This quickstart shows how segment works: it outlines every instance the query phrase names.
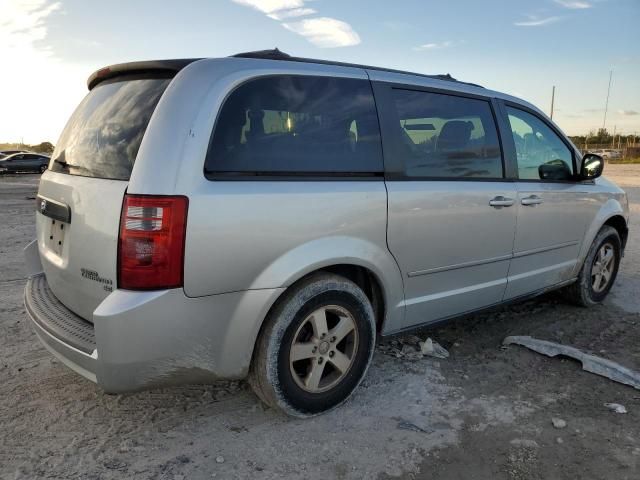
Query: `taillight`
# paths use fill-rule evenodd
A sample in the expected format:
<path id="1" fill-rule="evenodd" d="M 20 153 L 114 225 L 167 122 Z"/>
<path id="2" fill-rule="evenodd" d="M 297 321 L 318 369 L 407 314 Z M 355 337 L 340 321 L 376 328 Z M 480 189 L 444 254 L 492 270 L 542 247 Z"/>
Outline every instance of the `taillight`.
<path id="1" fill-rule="evenodd" d="M 125 195 L 121 217 L 118 250 L 118 287 L 123 289 L 138 290 L 151 290 L 181 287 L 183 283 L 183 273 L 185 234 L 188 203 L 188 198 L 181 196 Z"/>

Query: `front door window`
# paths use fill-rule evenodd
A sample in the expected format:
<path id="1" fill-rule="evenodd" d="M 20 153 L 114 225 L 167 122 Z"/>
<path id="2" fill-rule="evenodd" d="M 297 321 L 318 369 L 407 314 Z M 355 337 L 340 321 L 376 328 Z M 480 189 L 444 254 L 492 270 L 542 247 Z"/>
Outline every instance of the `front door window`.
<path id="1" fill-rule="evenodd" d="M 567 181 L 573 177 L 573 157 L 571 151 L 555 132 L 540 119 L 530 113 L 511 107 L 507 107 L 508 116 L 512 131 L 516 149 L 519 180 L 534 180 Z"/>

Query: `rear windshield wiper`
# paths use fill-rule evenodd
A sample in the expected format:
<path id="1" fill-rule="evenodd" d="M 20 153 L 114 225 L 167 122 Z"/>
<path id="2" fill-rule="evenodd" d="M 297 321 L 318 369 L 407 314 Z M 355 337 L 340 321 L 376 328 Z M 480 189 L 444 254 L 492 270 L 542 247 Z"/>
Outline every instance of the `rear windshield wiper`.
<path id="1" fill-rule="evenodd" d="M 56 163 L 60 165 L 65 169 L 69 171 L 73 169 L 86 172 L 92 172 L 92 170 L 81 166 L 70 164 L 64 160 L 58 158 L 53 160 L 55 164 Z"/>
<path id="2" fill-rule="evenodd" d="M 71 165 L 64 160 L 57 158 L 58 159 L 54 159 L 54 162 L 59 164 L 60 165 L 64 168 L 69 169 L 69 168 Z"/>

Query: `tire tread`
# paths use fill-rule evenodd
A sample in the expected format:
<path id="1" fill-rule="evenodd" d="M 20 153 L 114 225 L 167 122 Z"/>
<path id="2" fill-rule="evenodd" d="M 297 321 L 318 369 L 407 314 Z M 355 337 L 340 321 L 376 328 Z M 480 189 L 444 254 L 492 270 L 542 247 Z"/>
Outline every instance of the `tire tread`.
<path id="1" fill-rule="evenodd" d="M 600 300 L 594 300 L 592 296 L 590 272 L 586 272 L 584 268 L 590 268 L 593 261 L 593 258 L 606 238 L 612 236 L 616 239 L 618 251 L 620 250 L 621 242 L 619 235 L 616 229 L 608 225 L 604 225 L 600 230 L 594 239 L 585 259 L 577 278 L 576 282 L 566 287 L 563 290 L 564 295 L 567 300 L 575 305 L 587 308 L 599 304 L 604 298 Z M 619 266 L 620 256 L 616 260 L 618 263 L 615 270 L 616 275 Z M 611 281 L 610 289 L 615 280 L 615 274 Z"/>
<path id="2" fill-rule="evenodd" d="M 351 280 L 336 274 L 321 271 L 310 275 L 288 289 L 276 303 L 268 315 L 261 330 L 254 352 L 248 379 L 250 385 L 258 397 L 267 405 L 294 417 L 309 417 L 317 414 L 300 411 L 288 402 L 280 388 L 277 379 L 277 349 L 274 343 L 280 336 L 287 326 L 286 320 L 292 311 L 297 311 L 308 301 L 312 298 L 314 290 L 323 291 L 334 289 L 350 291 L 365 306 L 369 323 L 373 333 L 373 337 L 370 347 L 368 366 L 372 356 L 375 345 L 375 319 L 372 307 L 365 293 Z M 338 406 L 346 401 L 349 395 L 345 399 L 326 411 Z M 366 373 L 366 367 L 360 379 L 360 382 Z"/>

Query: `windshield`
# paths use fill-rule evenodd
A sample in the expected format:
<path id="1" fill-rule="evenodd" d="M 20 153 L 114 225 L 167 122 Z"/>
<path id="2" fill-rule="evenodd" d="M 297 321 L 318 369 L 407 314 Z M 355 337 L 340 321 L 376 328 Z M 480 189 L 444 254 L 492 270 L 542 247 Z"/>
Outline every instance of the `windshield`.
<path id="1" fill-rule="evenodd" d="M 128 180 L 143 137 L 151 116 L 170 79 L 166 78 L 122 78 L 99 84 L 85 97 L 72 116 L 64 130 L 53 154 L 50 170 L 75 175 L 123 180 Z"/>

